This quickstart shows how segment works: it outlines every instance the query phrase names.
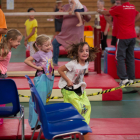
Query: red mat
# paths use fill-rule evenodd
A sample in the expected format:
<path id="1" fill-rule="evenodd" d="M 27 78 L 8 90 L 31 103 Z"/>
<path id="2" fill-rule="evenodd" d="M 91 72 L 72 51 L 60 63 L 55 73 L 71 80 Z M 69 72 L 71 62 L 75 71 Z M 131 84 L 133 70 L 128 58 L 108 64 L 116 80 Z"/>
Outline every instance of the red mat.
<path id="1" fill-rule="evenodd" d="M 90 122 L 90 126 L 92 130 L 92 133 L 88 133 L 85 137 L 85 140 L 117 140 L 130 139 L 132 138 L 134 140 L 138 138 L 140 139 L 140 118 L 110 118 L 100 119 L 98 118 L 94 119 L 92 118 Z M 30 140 L 32 132 L 28 123 L 28 120 L 25 120 L 26 127 L 25 132 L 25 138 Z M 18 135 L 18 139 L 22 138 L 21 137 L 21 131 L 19 131 Z M 39 131 L 35 134 L 34 138 L 36 139 L 38 135 Z M 41 139 L 45 138 L 44 137 L 42 133 Z"/>
<path id="2" fill-rule="evenodd" d="M 17 139 L 18 133 L 19 127 L 18 129 L 19 125 L 19 120 L 17 119 L 4 119 L 4 123 L 1 125 L 0 126 L 0 140 L 5 139 L 9 139 L 7 140 L 13 139 Z"/>

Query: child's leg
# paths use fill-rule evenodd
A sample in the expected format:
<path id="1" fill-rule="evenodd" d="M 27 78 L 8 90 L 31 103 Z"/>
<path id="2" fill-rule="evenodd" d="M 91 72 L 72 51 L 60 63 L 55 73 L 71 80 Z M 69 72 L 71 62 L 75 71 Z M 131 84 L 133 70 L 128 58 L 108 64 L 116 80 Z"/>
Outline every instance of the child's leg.
<path id="1" fill-rule="evenodd" d="M 79 12 L 75 12 L 76 15 L 79 21 L 79 23 L 75 26 L 82 26 L 83 25 L 82 18 Z"/>

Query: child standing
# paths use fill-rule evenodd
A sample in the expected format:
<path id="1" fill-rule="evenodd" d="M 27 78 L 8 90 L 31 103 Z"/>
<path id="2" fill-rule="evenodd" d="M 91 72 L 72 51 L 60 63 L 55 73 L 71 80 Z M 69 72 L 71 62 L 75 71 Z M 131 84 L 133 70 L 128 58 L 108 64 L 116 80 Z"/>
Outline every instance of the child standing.
<path id="1" fill-rule="evenodd" d="M 106 20 L 105 18 L 108 18 L 103 15 L 100 15 L 100 21 L 101 29 L 101 33 L 102 39 L 101 39 L 102 53 L 102 57 L 104 55 L 104 51 L 107 46 L 108 46 L 107 43 L 107 38 L 110 24 L 109 26 L 109 24 Z M 98 9 L 105 10 L 107 10 L 104 8 L 105 2 L 104 4 L 104 0 L 98 0 L 97 3 L 97 5 Z"/>
<path id="2" fill-rule="evenodd" d="M 17 30 L 16 29 L 13 29 L 9 30 L 5 36 L 4 35 L 0 44 L 0 78 L 4 79 L 5 78 L 7 77 L 7 67 L 9 63 L 11 56 L 11 49 L 14 48 L 16 49 L 18 46 L 19 44 L 20 46 L 20 42 L 22 38 L 22 37 L 21 33 Z M 0 119 L 0 125 L 3 124 L 3 119 Z M 6 106 L 4 105 L 0 105 L 1 106 Z"/>
<path id="3" fill-rule="evenodd" d="M 71 45 L 71 49 L 68 52 L 68 57 L 75 59 L 62 66 L 58 69 L 58 71 L 61 76 L 58 87 L 61 88 L 61 91 L 64 97 L 64 102 L 69 102 L 75 106 L 75 107 L 78 111 L 85 119 L 85 121 L 86 121 L 88 125 L 90 120 L 91 107 L 90 103 L 86 95 L 86 93 L 84 89 L 86 88 L 86 84 L 84 80 L 84 75 L 86 70 L 88 69 L 89 61 L 93 61 L 94 60 L 96 56 L 97 50 L 96 48 L 90 48 L 88 44 L 85 42 L 79 42 L 81 43 Z M 63 72 L 66 71 L 66 74 Z"/>
<path id="4" fill-rule="evenodd" d="M 78 27 L 83 25 L 82 17 L 81 16 L 79 12 L 84 12 L 84 8 L 82 4 L 81 4 L 79 0 L 69 0 L 70 7 L 69 11 L 68 9 L 70 15 L 71 15 L 73 11 L 74 11 L 79 21 L 79 23 L 75 26 L 79 26 Z"/>
<path id="5" fill-rule="evenodd" d="M 63 19 L 59 19 L 55 18 L 55 36 L 59 34 L 59 32 L 61 32 L 62 23 Z M 61 10 L 62 7 L 62 1 L 60 0 L 56 0 L 56 5 L 54 9 L 54 12 L 58 12 L 60 8 Z"/>
<path id="6" fill-rule="evenodd" d="M 24 25 L 25 25 L 25 34 L 24 45 L 27 46 L 27 40 L 30 47 L 30 55 L 32 56 L 35 52 L 35 50 L 33 48 L 33 43 L 35 42 L 37 35 L 37 29 L 38 25 L 37 21 L 32 14 L 31 16 L 30 14 L 29 19 L 27 19 Z M 27 12 L 35 12 L 34 8 L 29 8 Z"/>
<path id="7" fill-rule="evenodd" d="M 44 70 L 46 75 L 49 76 L 51 76 L 53 72 L 52 54 L 51 47 L 52 49 L 51 38 L 46 35 L 39 35 L 36 39 L 36 40 L 33 44 L 33 46 L 36 51 L 36 53 L 35 54 L 31 56 L 26 59 L 25 60 L 24 62 L 28 65 L 36 69 L 37 71 L 36 75 L 38 76 L 36 77 L 41 77 L 44 72 L 42 71 Z M 34 110 L 34 105 L 31 98 L 30 97 L 29 106 L 29 118 L 28 120 L 32 130 L 34 129 L 37 119 L 38 118 L 37 115 Z M 41 94 L 38 90 L 38 94 L 39 93 L 42 100 L 45 105 L 46 103 L 46 99 L 45 95 L 41 95 Z M 31 62 L 33 62 L 34 59 L 36 65 L 35 65 Z M 37 128 L 41 127 L 39 123 Z M 35 85 L 36 87 L 36 82 Z M 47 87 L 42 87 L 45 88 Z"/>

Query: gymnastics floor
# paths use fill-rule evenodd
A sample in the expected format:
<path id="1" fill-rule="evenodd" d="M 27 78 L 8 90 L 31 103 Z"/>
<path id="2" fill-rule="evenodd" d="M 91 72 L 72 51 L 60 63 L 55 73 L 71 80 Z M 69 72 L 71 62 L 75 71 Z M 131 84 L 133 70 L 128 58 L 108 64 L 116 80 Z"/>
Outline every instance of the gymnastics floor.
<path id="1" fill-rule="evenodd" d="M 140 140 L 140 118 L 92 118 L 89 125 L 91 127 L 92 131 L 92 133 L 89 133 L 85 135 L 85 140 Z M 18 121 L 19 120 L 11 119 L 4 119 L 4 124 L 2 125 L 0 125 L 0 139 L 21 139 L 21 127 Z M 33 131 L 31 129 L 28 123 L 28 121 L 29 120 L 25 119 L 25 138 L 26 140 L 30 139 Z M 39 135 L 39 130 L 37 130 L 34 136 L 34 139 L 37 139 L 38 133 Z M 41 139 L 44 139 L 43 133 L 41 136 Z"/>

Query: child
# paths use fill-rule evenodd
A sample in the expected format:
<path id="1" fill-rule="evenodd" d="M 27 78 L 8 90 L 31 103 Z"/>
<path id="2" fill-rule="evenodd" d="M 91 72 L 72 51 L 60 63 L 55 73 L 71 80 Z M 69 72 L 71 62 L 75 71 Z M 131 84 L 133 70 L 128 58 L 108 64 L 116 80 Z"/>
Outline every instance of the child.
<path id="1" fill-rule="evenodd" d="M 16 49 L 18 46 L 19 44 L 20 46 L 20 42 L 22 38 L 22 37 L 21 33 L 17 30 L 16 29 L 13 29 L 9 30 L 5 36 L 4 35 L 0 44 L 0 78 L 4 79 L 5 78 L 7 77 L 7 67 L 9 63 L 11 56 L 11 49 L 14 48 Z M 0 118 L 0 125 L 3 124 L 3 119 Z M 4 105 L 0 105 L 0 107 L 2 106 L 6 106 Z"/>
<path id="2" fill-rule="evenodd" d="M 59 19 L 55 18 L 55 36 L 59 34 L 59 32 L 61 32 L 62 23 L 63 19 Z M 62 9 L 62 1 L 60 0 L 56 0 L 56 6 L 55 4 L 54 12 L 58 12 L 61 7 Z"/>
<path id="3" fill-rule="evenodd" d="M 5 36 L 4 35 L 0 44 L 0 78 L 6 78 L 7 76 L 7 67 L 9 63 L 11 56 L 11 49 L 14 48 L 16 49 L 20 44 L 21 38 L 22 40 L 22 36 L 21 34 L 18 30 L 14 29 L 10 29 L 12 30 L 9 30 Z"/>
<path id="4" fill-rule="evenodd" d="M 74 11 L 79 21 L 79 23 L 75 26 L 79 26 L 78 27 L 83 25 L 82 17 L 81 16 L 79 12 L 84 12 L 84 8 L 82 4 L 81 4 L 79 0 L 69 0 L 70 7 L 69 11 L 68 9 L 70 15 L 71 15 L 73 11 Z"/>
<path id="5" fill-rule="evenodd" d="M 102 53 L 102 57 L 104 55 L 104 51 L 107 46 L 107 37 L 109 29 L 109 23 L 106 22 L 107 15 L 106 18 L 104 15 L 100 15 L 100 21 L 101 29 L 101 33 L 102 39 L 101 39 Z M 104 0 L 98 0 L 97 3 L 97 5 L 98 9 L 105 10 L 106 10 L 104 7 L 104 3 L 105 5 Z"/>
<path id="6" fill-rule="evenodd" d="M 89 61 L 93 61 L 95 59 L 97 51 L 97 48 L 90 48 L 87 42 L 79 42 L 81 43 L 71 45 L 71 49 L 68 52 L 68 57 L 75 59 L 62 66 L 58 69 L 58 71 L 61 76 L 58 87 L 61 88 L 61 91 L 64 97 L 64 102 L 69 102 L 75 106 L 75 107 L 79 112 L 85 119 L 88 125 L 90 120 L 90 116 L 91 108 L 90 103 L 86 95 L 86 93 L 84 90 L 86 86 L 86 84 L 84 81 L 84 75 L 87 68 L 88 70 Z M 63 72 L 66 71 L 66 74 Z"/>
<path id="7" fill-rule="evenodd" d="M 25 34 L 24 45 L 27 46 L 27 40 L 30 47 L 30 55 L 32 56 L 35 52 L 33 48 L 33 43 L 35 42 L 37 35 L 37 29 L 38 25 L 37 21 L 34 17 L 33 15 L 29 16 L 29 19 L 27 19 L 24 25 L 25 25 Z M 35 12 L 34 8 L 29 8 L 27 12 Z"/>
<path id="8" fill-rule="evenodd" d="M 37 71 L 36 75 L 38 76 L 36 77 L 41 77 L 44 72 L 42 71 L 44 70 L 46 75 L 49 76 L 51 76 L 53 72 L 52 56 L 52 52 L 51 50 L 52 46 L 50 37 L 49 37 L 46 35 L 39 35 L 36 39 L 36 40 L 33 44 L 33 46 L 36 52 L 35 54 L 31 56 L 26 59 L 25 60 L 24 62 L 28 65 L 36 69 Z M 37 115 L 34 110 L 34 105 L 31 98 L 30 97 L 29 106 L 29 118 L 28 120 L 32 130 L 34 129 L 37 119 Z M 39 93 L 42 100 L 45 105 L 46 103 L 46 99 L 45 95 L 41 95 L 41 94 L 38 90 L 38 94 Z M 40 124 L 38 124 L 37 129 L 40 128 Z M 35 65 L 31 62 L 33 62 L 34 59 L 36 65 Z M 35 81 L 34 79 L 35 87 L 36 85 Z M 45 88 L 47 87 L 42 87 Z"/>

